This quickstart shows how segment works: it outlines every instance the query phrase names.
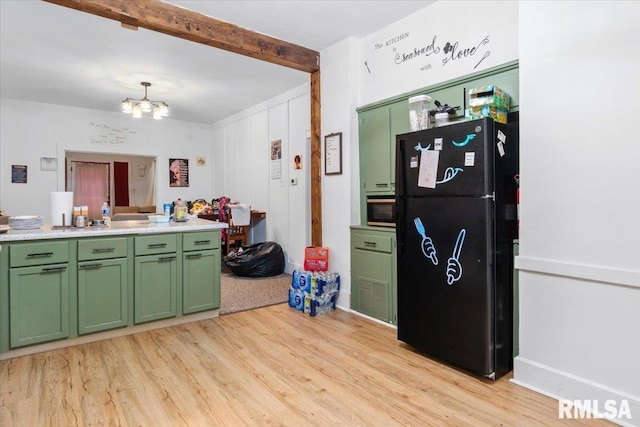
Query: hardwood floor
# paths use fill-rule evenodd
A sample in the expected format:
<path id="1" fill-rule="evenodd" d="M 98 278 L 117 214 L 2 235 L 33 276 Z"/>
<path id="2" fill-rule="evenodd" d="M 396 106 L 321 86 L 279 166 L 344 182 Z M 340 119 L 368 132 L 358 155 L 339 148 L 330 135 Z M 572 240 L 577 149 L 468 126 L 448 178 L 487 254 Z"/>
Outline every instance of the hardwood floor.
<path id="1" fill-rule="evenodd" d="M 574 420 L 559 420 L 557 401 L 510 383 L 508 375 L 495 382 L 468 375 L 424 357 L 396 339 L 395 330 L 344 311 L 338 311 L 311 318 L 282 304 L 137 334 L 8 360 L 0 362 L 0 426 L 140 425 L 145 426 L 283 425 L 442 426 L 446 425 L 467 426 L 495 425 L 544 426 L 581 423 Z M 611 425 L 601 420 L 584 420 L 587 425 Z"/>

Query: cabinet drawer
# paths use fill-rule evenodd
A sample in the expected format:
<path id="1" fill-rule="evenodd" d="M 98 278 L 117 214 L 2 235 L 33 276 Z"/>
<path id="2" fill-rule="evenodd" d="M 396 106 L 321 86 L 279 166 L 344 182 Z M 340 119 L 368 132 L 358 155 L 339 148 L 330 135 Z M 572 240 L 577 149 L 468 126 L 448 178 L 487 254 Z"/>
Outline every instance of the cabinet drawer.
<path id="1" fill-rule="evenodd" d="M 92 239 L 80 240 L 78 243 L 78 257 L 79 261 L 102 259 L 120 258 L 127 257 L 127 237 L 121 238 L 99 239 Z"/>
<path id="2" fill-rule="evenodd" d="M 136 256 L 141 255 L 149 255 L 167 253 L 176 252 L 177 246 L 177 236 L 174 234 L 164 234 L 160 235 L 140 236 L 135 237 L 134 247 Z"/>
<path id="3" fill-rule="evenodd" d="M 352 243 L 355 248 L 359 249 L 363 249 L 380 252 L 391 253 L 392 251 L 392 236 L 385 236 L 366 234 L 354 233 Z"/>
<path id="4" fill-rule="evenodd" d="M 218 232 L 211 231 L 209 232 L 205 232 L 187 233 L 183 234 L 183 251 L 203 250 L 212 249 L 216 249 L 220 247 L 219 243 L 220 241 Z"/>
<path id="5" fill-rule="evenodd" d="M 69 259 L 69 243 L 66 241 L 57 241 L 55 242 L 46 242 L 22 244 L 15 244 L 10 246 L 10 267 L 17 267 L 41 265 L 59 263 L 66 263 Z"/>

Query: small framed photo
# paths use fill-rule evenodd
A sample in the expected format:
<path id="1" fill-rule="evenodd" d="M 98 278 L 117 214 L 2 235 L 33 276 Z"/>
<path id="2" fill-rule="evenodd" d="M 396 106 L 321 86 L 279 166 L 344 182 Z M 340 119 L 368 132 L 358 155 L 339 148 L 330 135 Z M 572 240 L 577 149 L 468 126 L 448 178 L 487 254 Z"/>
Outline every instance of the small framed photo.
<path id="1" fill-rule="evenodd" d="M 12 165 L 11 170 L 11 182 L 14 183 L 27 183 L 27 166 L 25 165 Z"/>
<path id="2" fill-rule="evenodd" d="M 333 133 L 325 136 L 325 175 L 342 174 L 342 150 L 341 145 L 342 132 L 338 133 Z"/>
<path id="3" fill-rule="evenodd" d="M 40 160 L 40 170 L 43 171 L 57 171 L 57 158 L 53 157 L 41 157 Z"/>

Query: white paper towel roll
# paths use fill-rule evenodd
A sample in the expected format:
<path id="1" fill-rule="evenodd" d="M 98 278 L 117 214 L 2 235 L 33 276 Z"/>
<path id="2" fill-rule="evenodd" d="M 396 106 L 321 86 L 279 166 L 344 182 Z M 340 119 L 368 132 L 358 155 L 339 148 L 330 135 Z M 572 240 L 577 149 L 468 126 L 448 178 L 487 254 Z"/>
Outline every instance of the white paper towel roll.
<path id="1" fill-rule="evenodd" d="M 73 206 L 73 192 L 51 192 L 51 222 L 52 226 L 72 226 Z M 64 225 L 63 222 L 63 213 L 64 215 Z"/>

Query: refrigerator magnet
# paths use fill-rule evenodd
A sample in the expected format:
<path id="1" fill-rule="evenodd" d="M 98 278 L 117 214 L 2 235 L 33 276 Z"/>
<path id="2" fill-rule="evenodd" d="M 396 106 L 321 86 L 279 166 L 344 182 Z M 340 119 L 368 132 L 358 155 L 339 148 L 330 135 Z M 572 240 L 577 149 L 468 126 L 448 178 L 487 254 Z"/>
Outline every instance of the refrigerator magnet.
<path id="1" fill-rule="evenodd" d="M 410 159 L 410 168 L 417 168 L 418 166 L 418 156 L 411 156 Z"/>
<path id="2" fill-rule="evenodd" d="M 435 138 L 434 141 L 434 150 L 436 150 L 441 151 L 443 146 L 443 138 Z"/>
<path id="3" fill-rule="evenodd" d="M 467 166 L 474 166 L 475 164 L 475 152 L 466 152 L 465 155 L 464 164 L 465 168 Z"/>
<path id="4" fill-rule="evenodd" d="M 500 130 L 498 130 L 497 136 L 498 140 L 504 144 L 505 142 L 506 144 L 506 135 Z"/>
<path id="5" fill-rule="evenodd" d="M 502 141 L 501 141 L 497 143 L 497 147 L 500 157 L 504 157 L 505 154 L 504 145 Z"/>

